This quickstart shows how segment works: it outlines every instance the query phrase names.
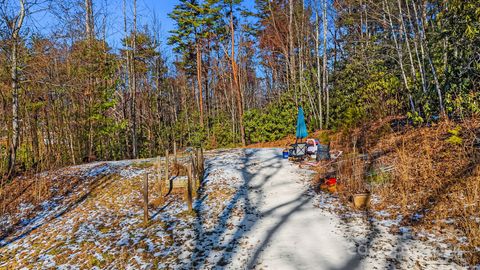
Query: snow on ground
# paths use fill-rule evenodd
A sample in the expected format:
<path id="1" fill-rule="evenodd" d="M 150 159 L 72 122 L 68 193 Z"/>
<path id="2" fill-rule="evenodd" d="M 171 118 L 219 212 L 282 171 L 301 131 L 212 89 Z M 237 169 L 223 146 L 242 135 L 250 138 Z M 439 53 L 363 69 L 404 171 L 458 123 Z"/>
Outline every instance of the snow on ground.
<path id="1" fill-rule="evenodd" d="M 334 197 L 324 194 L 316 194 L 309 189 L 308 184 L 311 173 L 281 158 L 281 149 L 237 149 L 215 151 L 207 155 L 206 178 L 196 197 L 193 211 L 188 211 L 181 191 L 165 197 L 160 196 L 158 182 L 150 160 L 135 161 L 105 162 L 69 167 L 72 172 L 84 175 L 86 180 L 96 183 L 93 189 L 80 188 L 66 198 L 56 198 L 42 204 L 42 208 L 33 219 L 26 219 L 15 232 L 0 240 L 0 269 L 41 269 L 53 267 L 61 269 L 250 269 L 397 269 L 456 269 L 460 267 L 448 261 L 449 253 L 439 256 L 439 252 L 430 243 L 411 238 L 408 228 L 400 229 L 401 235 L 390 233 L 389 228 L 399 222 L 389 219 L 386 213 L 377 213 L 388 220 L 374 218 L 366 221 L 360 214 L 350 213 L 339 218 L 336 212 L 337 202 Z M 151 220 L 147 225 L 143 224 L 141 188 L 145 173 L 150 173 L 151 199 L 150 212 Z M 23 211 L 29 210 L 30 205 L 21 205 Z"/>
<path id="2" fill-rule="evenodd" d="M 314 205 L 324 211 L 336 213 L 341 222 L 337 229 L 348 239 L 355 244 L 355 253 L 362 259 L 358 266 L 363 269 L 468 269 L 457 262 L 465 263 L 462 257 L 462 251 L 448 243 L 449 234 L 442 237 L 426 232 L 413 233 L 411 228 L 402 226 L 401 222 L 403 217 L 399 214 L 395 219 L 386 211 L 353 211 L 340 203 L 339 199 L 328 193 L 315 194 Z M 373 201 L 378 200 L 374 195 Z"/>

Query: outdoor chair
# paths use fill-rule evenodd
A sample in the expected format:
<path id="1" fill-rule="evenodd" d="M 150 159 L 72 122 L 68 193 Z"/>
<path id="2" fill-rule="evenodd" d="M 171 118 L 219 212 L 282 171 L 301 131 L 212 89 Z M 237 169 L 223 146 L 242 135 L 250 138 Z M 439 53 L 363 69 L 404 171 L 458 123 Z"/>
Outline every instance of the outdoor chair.
<path id="1" fill-rule="evenodd" d="M 292 144 L 290 149 L 289 150 L 289 156 L 294 158 L 297 159 L 302 159 L 306 156 L 307 152 L 307 143 L 303 142 L 299 143 Z"/>

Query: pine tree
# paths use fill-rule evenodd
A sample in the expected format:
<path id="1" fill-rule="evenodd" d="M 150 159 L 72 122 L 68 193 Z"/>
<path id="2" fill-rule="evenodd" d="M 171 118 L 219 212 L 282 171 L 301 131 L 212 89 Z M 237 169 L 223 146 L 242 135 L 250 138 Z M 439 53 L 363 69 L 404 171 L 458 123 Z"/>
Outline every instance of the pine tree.
<path id="1" fill-rule="evenodd" d="M 204 16 L 204 12 L 202 7 L 197 0 L 181 0 L 181 3 L 177 5 L 169 16 L 176 21 L 177 29 L 173 30 L 168 42 L 170 45 L 174 45 L 174 51 L 181 54 L 181 66 L 191 71 L 190 63 L 196 63 L 196 71 L 198 94 L 200 117 L 200 123 L 203 128 L 204 120 L 203 108 L 202 73 L 202 35 L 201 28 L 205 23 Z"/>

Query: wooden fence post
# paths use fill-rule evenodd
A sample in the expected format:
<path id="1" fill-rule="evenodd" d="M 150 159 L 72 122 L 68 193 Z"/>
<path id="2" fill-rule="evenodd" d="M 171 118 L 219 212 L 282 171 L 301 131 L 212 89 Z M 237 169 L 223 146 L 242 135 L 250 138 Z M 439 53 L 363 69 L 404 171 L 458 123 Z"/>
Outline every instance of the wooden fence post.
<path id="1" fill-rule="evenodd" d="M 161 160 L 160 156 L 158 156 L 157 159 L 156 167 L 157 171 L 156 176 L 157 176 L 156 178 L 159 183 L 160 195 L 164 194 L 163 193 L 163 186 L 164 181 L 163 181 Z"/>
<path id="2" fill-rule="evenodd" d="M 192 171 L 192 175 L 195 179 L 197 171 L 196 168 L 197 167 L 196 160 L 194 155 L 191 155 L 190 157 L 191 161 Z"/>
<path id="3" fill-rule="evenodd" d="M 195 183 L 198 183 L 198 179 L 200 174 L 200 169 L 199 154 L 198 147 L 195 151 L 194 162 L 194 166 L 195 170 L 194 179 Z"/>
<path id="4" fill-rule="evenodd" d="M 144 206 L 144 221 L 145 225 L 147 223 L 149 218 L 148 211 L 148 175 L 147 173 L 144 182 L 143 190 Z"/>
<path id="5" fill-rule="evenodd" d="M 205 156 L 203 154 L 203 148 L 200 148 L 200 154 L 202 158 L 201 157 L 202 163 L 202 172 L 206 171 L 205 170 Z"/>
<path id="6" fill-rule="evenodd" d="M 196 167 L 197 169 L 197 165 L 195 163 L 195 156 L 196 155 L 192 154 L 191 153 L 190 158 L 192 169 L 192 175 L 194 178 L 197 172 Z"/>
<path id="7" fill-rule="evenodd" d="M 200 149 L 200 153 L 201 159 L 200 157 L 201 163 L 201 182 L 203 182 L 203 178 L 205 170 L 205 164 L 204 153 L 203 148 Z"/>
<path id="8" fill-rule="evenodd" d="M 174 163 L 177 163 L 177 148 L 176 141 L 174 141 L 173 144 L 173 149 L 174 159 Z"/>
<path id="9" fill-rule="evenodd" d="M 201 173 L 201 160 L 200 153 L 200 149 L 199 147 L 196 151 L 196 164 L 197 178 L 199 178 Z"/>
<path id="10" fill-rule="evenodd" d="M 192 206 L 192 170 L 192 166 L 187 166 L 187 170 L 188 174 L 187 179 L 188 177 L 187 183 L 186 194 L 188 206 L 188 210 L 191 211 L 192 211 L 193 207 Z"/>
<path id="11" fill-rule="evenodd" d="M 193 191 L 196 192 L 196 188 L 197 174 L 197 166 L 195 158 L 196 157 L 192 155 L 190 156 L 191 160 L 192 175 L 192 179 Z"/>
<path id="12" fill-rule="evenodd" d="M 169 152 L 170 151 L 166 150 L 165 159 L 165 180 L 168 181 L 169 179 Z"/>

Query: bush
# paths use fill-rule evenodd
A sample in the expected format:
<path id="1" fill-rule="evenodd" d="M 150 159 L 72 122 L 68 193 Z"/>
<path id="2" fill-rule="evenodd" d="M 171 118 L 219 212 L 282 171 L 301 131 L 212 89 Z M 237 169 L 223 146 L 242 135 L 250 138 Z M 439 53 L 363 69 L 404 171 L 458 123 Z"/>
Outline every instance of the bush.
<path id="1" fill-rule="evenodd" d="M 247 143 L 269 142 L 283 138 L 289 134 L 294 134 L 296 125 L 297 109 L 293 100 L 288 93 L 287 93 L 277 101 L 270 104 L 263 110 L 257 109 L 253 109 L 245 112 L 244 117 L 244 123 Z"/>
<path id="2" fill-rule="evenodd" d="M 460 125 L 459 127 L 458 125 L 457 127 L 448 131 L 448 132 L 451 136 L 445 141 L 453 145 L 460 145 L 463 143 L 463 139 L 459 136 L 461 129 Z"/>
<path id="3" fill-rule="evenodd" d="M 234 147 L 235 143 L 236 135 L 232 129 L 233 127 L 231 120 L 225 115 L 220 115 L 211 121 L 213 122 L 211 129 L 211 135 L 210 135 L 208 148 L 217 148 Z"/>

